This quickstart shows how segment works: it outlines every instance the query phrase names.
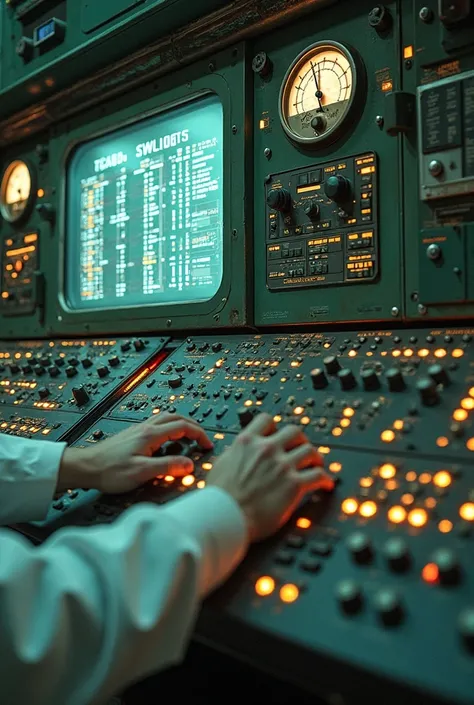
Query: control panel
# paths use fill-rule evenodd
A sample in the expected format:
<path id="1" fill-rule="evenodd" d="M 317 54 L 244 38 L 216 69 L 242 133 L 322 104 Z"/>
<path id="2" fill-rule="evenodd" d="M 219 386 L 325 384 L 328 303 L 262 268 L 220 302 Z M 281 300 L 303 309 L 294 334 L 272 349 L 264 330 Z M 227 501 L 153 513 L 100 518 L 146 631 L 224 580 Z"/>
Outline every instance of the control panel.
<path id="1" fill-rule="evenodd" d="M 373 280 L 378 272 L 377 187 L 377 167 L 375 154 L 370 153 L 327 164 L 319 164 L 313 166 L 267 177 L 266 198 L 268 208 L 266 237 L 267 285 L 271 291 L 289 287 L 300 287 L 347 283 L 356 280 Z"/>
<path id="2" fill-rule="evenodd" d="M 30 313 L 35 310 L 37 303 L 37 293 L 39 282 L 36 274 L 39 262 L 39 237 L 38 232 L 28 232 L 24 233 L 14 233 L 9 237 L 3 240 L 2 277 L 0 287 L 1 291 L 0 310 L 2 315 L 15 315 L 23 313 Z"/>
<path id="3" fill-rule="evenodd" d="M 195 471 L 182 478 L 163 476 L 124 496 L 107 496 L 74 488 L 56 498 L 45 521 L 21 529 L 39 540 L 64 524 L 89 525 L 113 521 L 125 508 L 144 500 L 162 504 L 188 491 L 201 491 L 216 459 L 260 410 L 271 414 L 276 424 L 292 423 L 300 426 L 318 448 L 336 485 L 333 493 L 318 493 L 307 499 L 284 529 L 275 537 L 251 550 L 239 571 L 206 605 L 197 632 L 232 648 L 238 643 L 245 655 L 272 669 L 275 657 L 285 661 L 285 672 L 311 691 L 315 686 L 311 664 L 320 659 L 330 684 L 336 670 L 349 663 L 358 675 L 347 696 L 349 704 L 389 683 L 383 702 L 434 702 L 466 705 L 471 702 L 474 660 L 474 571 L 471 558 L 474 538 L 474 492 L 470 468 L 474 444 L 472 414 L 474 409 L 473 330 L 429 330 L 233 336 L 216 341 L 213 337 L 190 337 L 85 431 L 75 445 L 86 447 L 111 437 L 129 425 L 165 411 L 189 415 L 202 425 L 216 446 L 208 453 L 186 439 L 164 445 L 160 454 L 183 454 L 193 459 Z M 323 695 L 326 675 L 316 683 Z M 278 637 L 278 658 L 271 643 Z M 246 635 L 239 644 L 239 628 Z M 422 656 L 414 660 L 413 649 Z"/>
<path id="4" fill-rule="evenodd" d="M 121 394 L 130 390 L 150 373 L 161 360 L 160 352 L 167 342 L 167 338 L 128 339 L 25 341 L 0 343 L 0 432 L 29 438 L 44 437 L 54 440 L 66 437 L 76 424 L 90 422 Z"/>

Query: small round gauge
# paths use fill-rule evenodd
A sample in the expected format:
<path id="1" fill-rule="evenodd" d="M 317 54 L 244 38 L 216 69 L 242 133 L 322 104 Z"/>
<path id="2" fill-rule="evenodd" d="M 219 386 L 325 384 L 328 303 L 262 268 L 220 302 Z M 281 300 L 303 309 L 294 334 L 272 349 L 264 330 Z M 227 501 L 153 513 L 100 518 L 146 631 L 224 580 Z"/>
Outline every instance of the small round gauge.
<path id="1" fill-rule="evenodd" d="M 10 163 L 5 170 L 2 179 L 0 189 L 0 211 L 4 219 L 12 223 L 16 222 L 28 214 L 31 208 L 35 195 L 32 172 L 27 164 L 21 160 L 15 160 Z"/>
<path id="2" fill-rule="evenodd" d="M 362 71 L 358 72 L 355 54 L 341 44 L 327 41 L 314 44 L 301 53 L 295 60 L 289 69 L 281 86 L 279 105 L 281 123 L 288 136 L 293 140 L 301 144 L 317 144 L 336 139 L 341 128 L 353 111 Z"/>

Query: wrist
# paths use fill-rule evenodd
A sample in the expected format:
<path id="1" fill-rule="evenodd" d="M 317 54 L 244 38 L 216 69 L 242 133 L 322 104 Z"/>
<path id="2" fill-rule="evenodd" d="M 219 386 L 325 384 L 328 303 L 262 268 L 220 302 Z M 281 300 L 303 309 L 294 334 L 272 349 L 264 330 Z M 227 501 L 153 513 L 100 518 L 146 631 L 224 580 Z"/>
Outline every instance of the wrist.
<path id="1" fill-rule="evenodd" d="M 56 491 L 61 493 L 67 489 L 73 489 L 78 488 L 89 489 L 95 487 L 94 479 L 95 475 L 93 458 L 91 453 L 92 449 L 76 448 L 66 448 L 62 457 L 59 469 Z"/>

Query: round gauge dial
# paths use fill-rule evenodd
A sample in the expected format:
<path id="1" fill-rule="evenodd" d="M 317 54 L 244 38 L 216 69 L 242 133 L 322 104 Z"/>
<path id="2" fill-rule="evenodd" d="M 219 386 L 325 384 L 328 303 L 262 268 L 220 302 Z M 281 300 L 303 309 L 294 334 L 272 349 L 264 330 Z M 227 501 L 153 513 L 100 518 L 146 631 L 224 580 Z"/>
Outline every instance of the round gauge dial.
<path id="1" fill-rule="evenodd" d="M 0 190 L 0 210 L 3 217 L 10 222 L 15 222 L 25 215 L 31 206 L 34 195 L 32 174 L 27 164 L 21 160 L 15 160 L 8 165 L 3 175 Z"/>
<path id="2" fill-rule="evenodd" d="M 357 88 L 358 77 L 354 56 L 347 48 L 337 42 L 318 42 L 301 53 L 292 64 L 285 77 L 280 92 L 280 118 L 285 131 L 294 141 L 304 144 L 316 144 L 336 138 L 340 129 L 351 113 Z"/>

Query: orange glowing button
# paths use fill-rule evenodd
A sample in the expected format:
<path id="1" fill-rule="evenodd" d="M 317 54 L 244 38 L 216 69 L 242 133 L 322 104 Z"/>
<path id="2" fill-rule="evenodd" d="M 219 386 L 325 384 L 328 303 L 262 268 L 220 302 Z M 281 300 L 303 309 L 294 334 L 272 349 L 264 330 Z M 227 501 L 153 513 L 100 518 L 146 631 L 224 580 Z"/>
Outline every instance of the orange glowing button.
<path id="1" fill-rule="evenodd" d="M 442 358 L 446 356 L 447 353 L 445 349 L 438 349 L 434 351 L 434 356 L 438 358 Z"/>
<path id="2" fill-rule="evenodd" d="M 296 406 L 298 407 L 295 407 L 293 413 L 296 415 L 301 415 L 304 411 L 304 407 L 300 406 Z"/>
<path id="3" fill-rule="evenodd" d="M 203 489 L 205 487 L 206 483 L 204 480 L 199 480 L 197 483 L 197 488 L 199 489 Z"/>
<path id="4" fill-rule="evenodd" d="M 466 502 L 461 506 L 459 511 L 460 517 L 466 521 L 474 521 L 474 502 Z"/>
<path id="5" fill-rule="evenodd" d="M 164 479 L 167 483 L 171 483 L 174 482 L 175 479 L 174 476 L 168 475 L 167 474 L 164 478 Z"/>
<path id="6" fill-rule="evenodd" d="M 474 387 L 471 387 L 468 392 L 469 396 L 474 397 Z"/>
<path id="7" fill-rule="evenodd" d="M 311 421 L 310 417 L 306 416 L 302 416 L 304 417 L 301 417 L 300 422 L 302 425 L 309 425 Z"/>
<path id="8" fill-rule="evenodd" d="M 435 508 L 437 504 L 437 500 L 433 497 L 427 497 L 424 502 L 424 506 L 429 509 L 433 509 Z"/>
<path id="9" fill-rule="evenodd" d="M 470 397 L 465 397 L 467 398 L 462 399 L 460 403 L 460 406 L 464 409 L 469 411 L 473 409 L 474 409 L 474 399 Z"/>
<path id="10" fill-rule="evenodd" d="M 290 603 L 294 602 L 298 599 L 299 595 L 299 590 L 297 586 L 293 584 L 289 583 L 282 586 L 279 594 L 282 601 L 286 603 Z"/>
<path id="11" fill-rule="evenodd" d="M 474 451 L 474 438 L 470 438 L 466 443 L 467 450 Z"/>
<path id="12" fill-rule="evenodd" d="M 421 484 L 429 484 L 431 481 L 432 477 L 430 473 L 425 472 L 420 474 L 418 479 Z"/>
<path id="13" fill-rule="evenodd" d="M 372 486 L 373 484 L 373 479 L 370 477 L 361 477 L 359 481 L 360 486 L 364 488 L 368 488 Z"/>
<path id="14" fill-rule="evenodd" d="M 353 357 L 357 356 L 357 351 L 355 350 L 350 350 L 348 354 L 349 357 Z"/>
<path id="15" fill-rule="evenodd" d="M 394 477 L 396 473 L 396 469 L 394 465 L 390 463 L 385 463 L 380 467 L 379 472 L 379 476 L 383 479 L 390 479 Z"/>
<path id="16" fill-rule="evenodd" d="M 192 475 L 187 475 L 183 477 L 181 481 L 182 485 L 188 487 L 194 484 L 195 480 L 195 477 Z"/>
<path id="17" fill-rule="evenodd" d="M 342 464 L 339 462 L 331 462 L 329 466 L 329 470 L 334 473 L 336 473 L 340 472 L 342 468 Z"/>
<path id="18" fill-rule="evenodd" d="M 256 581 L 255 588 L 257 595 L 262 596 L 267 596 L 273 593 L 275 589 L 275 582 L 273 578 L 268 576 L 262 576 Z"/>
<path id="19" fill-rule="evenodd" d="M 439 571 L 438 566 L 434 563 L 427 563 L 423 568 L 422 573 L 422 577 L 425 582 L 430 583 L 437 583 L 439 576 Z"/>
<path id="20" fill-rule="evenodd" d="M 390 491 L 396 490 L 398 487 L 399 486 L 397 481 L 392 479 L 385 482 L 385 488 Z"/>
<path id="21" fill-rule="evenodd" d="M 212 463 L 208 462 L 204 462 L 203 464 L 202 462 L 202 469 L 206 471 L 210 471 L 211 470 L 213 466 Z"/>
<path id="22" fill-rule="evenodd" d="M 417 477 L 417 475 L 415 471 L 408 471 L 405 477 L 408 482 L 412 482 L 416 481 Z"/>
<path id="23" fill-rule="evenodd" d="M 401 351 L 397 349 L 396 349 L 392 351 L 392 355 L 393 357 L 397 357 L 401 355 Z"/>
<path id="24" fill-rule="evenodd" d="M 354 498 L 347 498 L 342 502 L 341 507 L 342 511 L 347 515 L 351 515 L 356 513 L 359 505 L 358 506 L 358 501 Z"/>
<path id="25" fill-rule="evenodd" d="M 449 445 L 449 441 L 447 437 L 445 437 L 441 436 L 440 438 L 439 436 L 436 442 L 437 446 L 441 448 L 447 447 Z"/>
<path id="26" fill-rule="evenodd" d="M 468 412 L 464 409 L 457 408 L 453 413 L 453 419 L 456 421 L 461 422 L 466 420 L 468 416 Z"/>
<path id="27" fill-rule="evenodd" d="M 336 437 L 338 437 L 343 433 L 342 428 L 338 427 L 336 427 L 332 429 L 332 435 Z"/>
<path id="28" fill-rule="evenodd" d="M 405 357 L 409 357 L 413 356 L 413 350 L 411 349 L 408 349 L 404 350 L 403 354 Z"/>
<path id="29" fill-rule="evenodd" d="M 393 424 L 393 428 L 396 430 L 402 430 L 404 427 L 404 421 L 399 419 L 397 420 L 395 420 Z"/>
<path id="30" fill-rule="evenodd" d="M 452 350 L 452 357 L 457 358 L 459 358 L 463 356 L 464 355 L 464 351 L 461 349 L 457 348 Z"/>
<path id="31" fill-rule="evenodd" d="M 299 517 L 296 522 L 296 526 L 301 529 L 306 529 L 310 528 L 311 524 L 311 521 L 307 518 L 303 517 Z"/>
<path id="32" fill-rule="evenodd" d="M 273 421 L 276 423 L 278 423 L 282 421 L 282 419 L 281 415 L 276 415 L 273 417 Z"/>
<path id="33" fill-rule="evenodd" d="M 347 418 L 351 418 L 354 414 L 355 412 L 353 408 L 348 407 L 343 410 L 343 416 Z"/>
<path id="34" fill-rule="evenodd" d="M 425 348 L 423 348 L 418 351 L 418 356 L 424 358 L 422 357 L 427 357 L 429 354 L 429 350 Z"/>
<path id="35" fill-rule="evenodd" d="M 343 418 L 340 422 L 340 426 L 343 428 L 346 428 L 350 426 L 351 424 L 351 420 L 347 418 Z"/>
<path id="36" fill-rule="evenodd" d="M 452 484 L 452 478 L 449 472 L 443 470 L 436 473 L 433 478 L 433 482 L 437 487 L 441 488 L 445 488 Z"/>
<path id="37" fill-rule="evenodd" d="M 395 438 L 395 434 L 393 430 L 387 429 L 382 432 L 380 437 L 382 441 L 388 443 L 393 442 Z"/>
<path id="38" fill-rule="evenodd" d="M 320 454 L 329 454 L 331 449 L 327 446 L 319 446 L 318 449 L 317 449 Z"/>
<path id="39" fill-rule="evenodd" d="M 441 533 L 448 533 L 452 530 L 453 526 L 452 522 L 446 519 L 445 520 L 441 520 L 438 525 L 438 528 Z"/>
<path id="40" fill-rule="evenodd" d="M 401 523 L 407 518 L 407 513 L 404 507 L 398 505 L 391 507 L 388 511 L 388 518 L 392 523 L 397 524 Z"/>
<path id="41" fill-rule="evenodd" d="M 428 515 L 425 509 L 419 508 L 415 508 L 409 512 L 408 517 L 408 521 L 410 525 L 416 528 L 421 528 L 427 523 L 428 519 Z"/>
<path id="42" fill-rule="evenodd" d="M 377 512 L 377 506 L 374 501 L 369 500 L 362 503 L 359 509 L 359 514 L 365 518 L 369 518 L 374 516 Z"/>

